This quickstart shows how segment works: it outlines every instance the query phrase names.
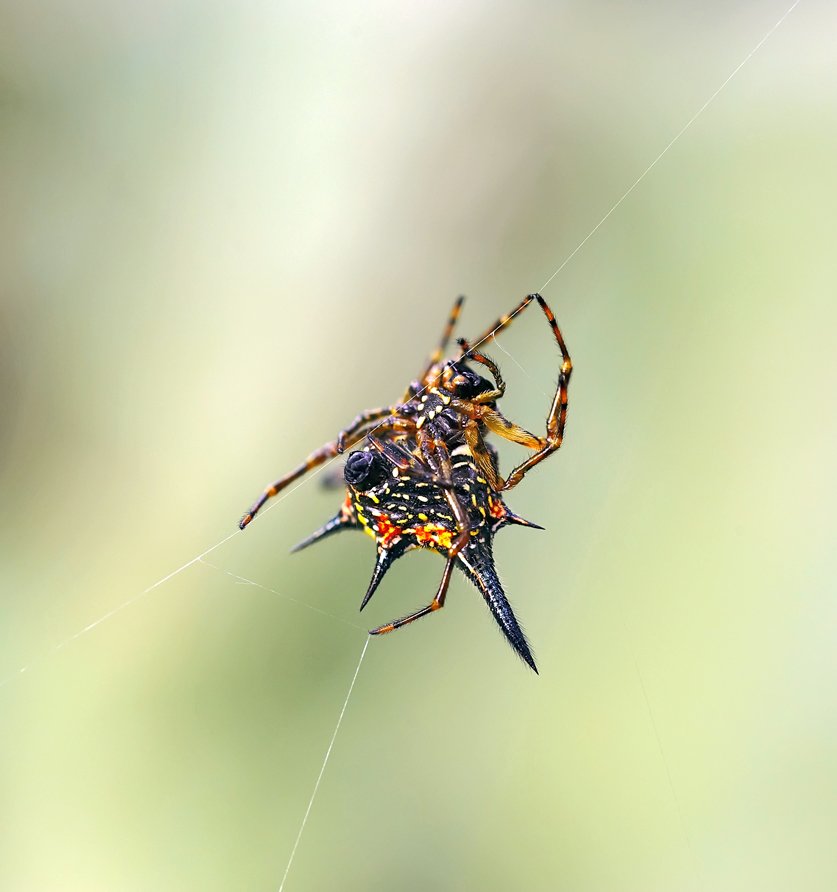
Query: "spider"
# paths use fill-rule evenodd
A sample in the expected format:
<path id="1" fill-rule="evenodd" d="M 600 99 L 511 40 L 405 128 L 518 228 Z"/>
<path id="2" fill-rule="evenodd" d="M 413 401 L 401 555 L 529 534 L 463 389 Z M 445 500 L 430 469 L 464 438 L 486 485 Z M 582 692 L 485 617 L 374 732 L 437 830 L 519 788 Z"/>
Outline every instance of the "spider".
<path id="1" fill-rule="evenodd" d="M 460 531 L 457 519 L 452 513 L 444 489 L 412 473 L 403 473 L 388 448 L 383 454 L 370 445 L 349 454 L 344 470 L 346 497 L 337 514 L 291 550 L 297 552 L 343 529 L 361 529 L 376 541 L 377 557 L 371 580 L 359 608 L 364 609 L 394 561 L 415 548 L 432 549 L 448 557 Z M 522 659 L 537 673 L 537 668 L 528 643 L 508 601 L 496 570 L 492 552 L 493 537 L 498 530 L 509 525 L 519 525 L 536 529 L 543 528 L 515 514 L 505 503 L 502 496 L 491 489 L 466 445 L 460 445 L 451 452 L 451 479 L 453 490 L 466 503 L 468 542 L 456 555 L 455 565 L 472 581 L 483 596 L 503 634 Z M 454 562 L 448 561 L 439 591 L 431 604 L 407 616 L 372 630 L 371 634 L 380 634 L 394 630 L 441 608 L 444 604 L 450 570 Z M 489 455 L 496 465 L 496 451 L 489 445 Z"/>
<path id="2" fill-rule="evenodd" d="M 554 315 L 541 295 L 530 294 L 511 312 L 503 316 L 470 346 L 460 338 L 460 355 L 456 360 L 442 361 L 464 301 L 463 297 L 457 298 L 440 341 L 420 378 L 410 384 L 400 402 L 390 406 L 363 411 L 333 440 L 311 453 L 304 462 L 266 488 L 238 524 L 243 530 L 266 502 L 309 471 L 340 454 L 366 437 L 395 440 L 413 438 L 425 457 L 433 456 L 429 465 L 450 463 L 446 442 L 453 434 L 463 438 L 493 490 L 498 493 L 516 486 L 529 470 L 558 449 L 562 443 L 567 411 L 567 392 L 573 365 Z M 496 364 L 475 349 L 490 337 L 494 337 L 534 301 L 539 304 L 549 323 L 562 355 L 558 384 L 547 419 L 545 438 L 536 436 L 504 417 L 496 407 L 496 401 L 505 393 L 505 383 Z M 500 476 L 485 447 L 484 437 L 488 430 L 535 451 L 517 466 L 505 480 Z M 494 375 L 494 384 L 467 367 L 466 360 L 482 364 Z"/>
<path id="3" fill-rule="evenodd" d="M 446 564 L 436 596 L 428 607 L 394 623 L 372 630 L 372 635 L 392 631 L 443 606 L 452 570 L 476 528 L 472 523 L 470 508 L 454 475 L 452 455 L 468 455 L 486 490 L 497 496 L 517 485 L 532 468 L 561 447 L 567 412 L 567 391 L 573 365 L 554 315 L 541 294 L 530 294 L 475 341 L 474 346 L 459 338 L 460 353 L 455 359 L 443 360 L 464 300 L 461 296 L 455 302 L 440 341 L 419 378 L 411 383 L 398 404 L 361 412 L 348 427 L 340 431 L 336 439 L 313 451 L 303 463 L 268 487 L 239 522 L 243 530 L 267 501 L 307 472 L 364 440 L 367 445 L 363 451 L 350 455 L 345 470 L 347 486 L 352 490 L 354 469 L 360 461 L 382 467 L 375 454 L 391 466 L 393 477 L 405 476 L 424 485 L 445 501 L 451 541 L 445 545 Z M 563 356 L 556 389 L 547 418 L 545 437 L 536 436 L 505 417 L 497 407 L 497 401 L 505 394 L 505 383 L 496 364 L 476 348 L 506 328 L 514 318 L 534 302 L 541 307 Z M 505 478 L 500 475 L 496 458 L 484 439 L 491 432 L 534 451 Z M 469 364 L 482 365 L 494 380 L 487 379 L 472 369 Z M 533 661 L 515 644 L 516 649 L 534 667 Z"/>

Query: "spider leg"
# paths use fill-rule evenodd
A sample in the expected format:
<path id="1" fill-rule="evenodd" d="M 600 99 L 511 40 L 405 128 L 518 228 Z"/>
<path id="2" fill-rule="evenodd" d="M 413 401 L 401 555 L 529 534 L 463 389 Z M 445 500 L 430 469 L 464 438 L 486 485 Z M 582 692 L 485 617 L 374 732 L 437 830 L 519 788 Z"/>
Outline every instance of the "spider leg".
<path id="1" fill-rule="evenodd" d="M 464 403 L 462 410 L 472 421 L 464 426 L 464 436 L 481 469 L 486 475 L 495 492 L 511 489 L 520 482 L 526 472 L 560 447 L 563 435 L 563 423 L 566 417 L 566 390 L 559 385 L 547 422 L 547 436 L 542 439 L 506 418 L 501 412 L 486 406 L 471 407 Z M 534 454 L 517 466 L 505 481 L 493 468 L 489 470 L 488 463 L 483 455 L 485 448 L 480 430 L 474 419 L 483 422 L 488 429 L 510 441 L 534 450 Z M 556 416 L 556 407 L 562 407 Z M 453 405 L 458 408 L 459 404 L 455 401 Z"/>
<path id="2" fill-rule="evenodd" d="M 367 440 L 370 446 L 389 461 L 392 465 L 402 471 L 406 471 L 411 468 L 418 468 L 418 458 L 406 448 L 396 441 L 390 440 L 386 441 L 376 436 L 373 431 L 367 435 Z"/>
<path id="3" fill-rule="evenodd" d="M 305 461 L 267 487 L 242 518 L 238 527 L 243 530 L 254 518 L 268 500 L 276 495 L 309 471 L 340 454 L 340 437 L 338 439 L 328 442 L 310 454 Z M 354 422 L 347 431 L 342 432 L 344 449 L 350 447 L 364 438 L 367 434 L 365 427 L 373 422 L 369 421 L 358 426 Z M 399 419 L 394 418 L 390 421 L 378 422 L 375 429 L 385 430 L 404 423 Z"/>
<path id="4" fill-rule="evenodd" d="M 461 308 L 465 300 L 464 296 L 459 296 L 455 301 L 438 346 L 431 355 L 420 379 L 424 382 L 434 366 L 440 362 L 443 358 L 457 321 L 461 311 Z"/>
<path id="5" fill-rule="evenodd" d="M 538 296 L 533 294 L 529 294 L 510 312 L 502 316 L 478 338 L 473 341 L 475 347 L 479 347 L 483 343 L 490 338 L 497 335 L 502 331 Z"/>
<path id="6" fill-rule="evenodd" d="M 528 431 L 521 426 L 509 420 L 498 410 L 484 406 L 480 418 L 488 429 L 510 441 L 534 449 L 540 449 L 545 445 L 546 440 Z"/>
<path id="7" fill-rule="evenodd" d="M 461 346 L 463 358 L 468 359 L 486 366 L 495 378 L 496 385 L 494 390 L 481 392 L 473 398 L 473 402 L 480 403 L 492 402 L 502 397 L 505 393 L 506 385 L 498 367 L 490 358 L 470 346 L 469 342 L 463 338 L 459 338 L 457 343 Z"/>
<path id="8" fill-rule="evenodd" d="M 413 613 L 371 630 L 369 634 L 374 635 L 386 634 L 440 609 L 444 606 L 446 596 L 454 563 L 449 559 L 445 565 L 441 581 L 436 594 L 430 604 Z"/>
<path id="9" fill-rule="evenodd" d="M 568 405 L 568 387 L 572 371 L 572 362 L 561 332 L 551 310 L 541 295 L 533 293 L 524 298 L 515 310 L 503 317 L 477 341 L 477 345 L 509 325 L 513 318 L 534 301 L 537 301 L 548 321 L 562 354 L 562 362 L 556 391 L 547 417 L 546 436 L 541 439 L 505 418 L 498 410 L 479 405 L 479 396 L 471 401 L 454 401 L 454 408 L 468 417 L 482 421 L 489 429 L 508 440 L 533 449 L 535 453 L 515 467 L 504 482 L 498 474 L 496 491 L 511 489 L 519 483 L 528 471 L 560 448 L 562 444 Z M 466 436 L 470 436 L 469 445 L 477 441 L 474 432 L 468 434 L 466 426 Z"/>
<path id="10" fill-rule="evenodd" d="M 559 375 L 558 384 L 547 419 L 546 440 L 535 454 L 526 459 L 513 470 L 503 485 L 504 490 L 510 489 L 518 484 L 529 470 L 561 447 L 565 427 L 568 404 L 568 387 L 573 367 L 572 362 L 561 332 L 551 310 L 542 297 L 536 294 L 534 296 L 546 316 L 562 354 L 562 363 Z"/>
<path id="11" fill-rule="evenodd" d="M 494 492 L 499 492 L 503 482 L 497 470 L 495 463 L 488 451 L 478 424 L 473 420 L 469 420 L 465 425 L 463 432 L 466 443 L 478 467 Z"/>
<path id="12" fill-rule="evenodd" d="M 453 409 L 472 420 L 484 423 L 489 429 L 508 440 L 532 449 L 541 449 L 547 440 L 537 436 L 508 419 L 498 410 L 489 406 L 481 405 L 474 400 L 453 399 L 450 404 Z"/>
<path id="13" fill-rule="evenodd" d="M 430 469 L 426 470 L 417 456 L 395 441 L 385 441 L 369 433 L 367 439 L 369 445 L 387 459 L 393 466 L 403 473 L 442 488 L 452 488 L 454 484 L 441 478 Z"/>
<path id="14" fill-rule="evenodd" d="M 386 417 L 393 411 L 391 407 L 382 407 L 375 409 L 365 410 L 358 414 L 351 424 L 345 429 L 340 431 L 337 438 L 337 445 L 338 453 L 344 453 L 348 438 L 373 421 L 378 421 Z"/>
<path id="15" fill-rule="evenodd" d="M 277 480 L 266 488 L 261 495 L 253 504 L 239 522 L 239 528 L 243 530 L 253 519 L 266 502 L 309 471 L 337 455 L 337 442 L 333 441 L 325 444 L 310 454 L 303 463 Z"/>
<path id="16" fill-rule="evenodd" d="M 476 421 L 470 420 L 464 425 L 463 434 L 467 445 L 482 474 L 487 480 L 493 491 L 500 492 L 511 487 L 499 473 L 496 464 L 489 453 L 484 440 L 480 426 Z M 482 419 L 490 429 L 511 441 L 540 451 L 547 446 L 548 440 L 536 436 L 509 421 L 496 410 L 482 414 Z"/>
<path id="17" fill-rule="evenodd" d="M 468 512 L 452 488 L 452 476 L 449 452 L 444 442 L 431 438 L 421 431 L 419 435 L 423 451 L 434 458 L 434 464 L 438 465 L 439 476 L 451 487 L 444 490 L 445 497 L 449 504 L 458 523 L 459 533 L 450 546 L 442 576 L 436 594 L 430 604 L 413 613 L 394 621 L 371 630 L 372 635 L 386 634 L 440 609 L 444 606 L 452 572 L 458 556 L 469 540 L 471 527 Z"/>
<path id="18" fill-rule="evenodd" d="M 572 365 L 562 334 L 556 322 L 554 315 L 541 294 L 533 293 L 526 296 L 511 312 L 500 317 L 495 324 L 474 341 L 474 346 L 478 347 L 487 340 L 503 331 L 516 317 L 534 301 L 539 304 L 547 319 L 561 351 L 563 360 L 562 371 L 568 379 L 571 373 Z"/>

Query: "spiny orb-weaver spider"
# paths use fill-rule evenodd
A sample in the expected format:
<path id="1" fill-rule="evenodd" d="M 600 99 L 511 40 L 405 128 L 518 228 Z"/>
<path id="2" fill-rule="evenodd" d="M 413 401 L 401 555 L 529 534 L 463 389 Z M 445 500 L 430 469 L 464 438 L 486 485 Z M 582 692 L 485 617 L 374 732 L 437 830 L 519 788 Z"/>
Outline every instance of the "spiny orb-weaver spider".
<path id="1" fill-rule="evenodd" d="M 443 360 L 464 299 L 456 300 L 440 341 L 420 378 L 412 382 L 398 404 L 362 412 L 334 439 L 313 452 L 303 463 L 268 487 L 240 521 L 243 530 L 267 501 L 307 472 L 364 440 L 364 448 L 349 455 L 343 472 L 348 494 L 338 515 L 294 549 L 298 550 L 342 528 L 360 527 L 377 541 L 378 555 L 372 580 L 360 608 L 366 605 L 392 562 L 412 548 L 432 548 L 447 558 L 441 580 L 432 602 L 417 612 L 372 630 L 370 634 L 385 634 L 443 607 L 453 567 L 458 566 L 479 588 L 506 637 L 525 662 L 537 672 L 529 646 L 505 596 L 495 570 L 491 548 L 494 533 L 503 526 L 514 523 L 536 527 L 513 514 L 504 503 L 502 493 L 518 484 L 528 471 L 562 446 L 567 410 L 567 390 L 573 366 L 561 332 L 547 303 L 539 294 L 530 294 L 471 345 L 459 338 L 460 353 L 455 359 Z M 513 319 L 535 301 L 545 314 L 562 355 L 557 387 L 546 422 L 546 435 L 540 438 L 507 419 L 496 407 L 506 388 L 497 365 L 476 348 L 508 326 Z M 499 473 L 496 452 L 484 439 L 491 432 L 534 451 L 504 479 Z M 483 365 L 495 380 L 488 380 L 469 367 L 469 362 Z"/>

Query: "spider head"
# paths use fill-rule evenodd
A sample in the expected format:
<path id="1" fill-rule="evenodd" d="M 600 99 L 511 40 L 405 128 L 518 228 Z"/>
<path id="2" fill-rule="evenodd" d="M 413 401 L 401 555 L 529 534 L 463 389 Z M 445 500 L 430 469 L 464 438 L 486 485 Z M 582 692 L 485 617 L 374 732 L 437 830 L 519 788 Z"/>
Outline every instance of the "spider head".
<path id="1" fill-rule="evenodd" d="M 368 451 L 356 451 L 349 454 L 344 469 L 344 478 L 346 483 L 357 491 L 363 492 L 372 488 L 384 480 L 388 474 L 383 457 L 376 452 Z"/>
<path id="2" fill-rule="evenodd" d="M 442 381 L 444 388 L 455 396 L 462 399 L 472 399 L 479 394 L 493 389 L 494 385 L 488 380 L 472 370 L 460 360 L 450 362 L 444 370 Z"/>

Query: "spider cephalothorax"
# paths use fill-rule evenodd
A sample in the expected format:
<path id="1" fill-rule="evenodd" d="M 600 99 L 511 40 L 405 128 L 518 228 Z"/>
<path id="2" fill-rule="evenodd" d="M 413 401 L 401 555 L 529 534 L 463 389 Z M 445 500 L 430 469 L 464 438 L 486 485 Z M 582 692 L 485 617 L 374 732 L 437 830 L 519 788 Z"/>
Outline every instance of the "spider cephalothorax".
<path id="1" fill-rule="evenodd" d="M 385 457 L 370 447 L 349 454 L 345 467 L 346 496 L 339 513 L 293 549 L 298 551 L 341 529 L 361 529 L 376 541 L 377 556 L 372 578 L 361 604 L 361 610 L 365 607 L 393 562 L 409 551 L 418 548 L 432 549 L 448 559 L 459 529 L 443 490 L 434 483 L 402 472 Z M 505 504 L 501 494 L 494 493 L 480 472 L 466 446 L 460 446 L 451 454 L 452 488 L 467 502 L 469 541 L 454 557 L 455 564 L 478 588 L 507 639 L 522 658 L 537 672 L 529 646 L 502 588 L 495 566 L 492 551 L 493 536 L 502 527 L 513 524 L 542 529 L 512 512 Z M 373 630 L 373 635 L 388 632 L 439 608 L 444 602 L 444 592 L 441 599 L 418 612 Z"/>
<path id="2" fill-rule="evenodd" d="M 486 522 L 486 512 L 505 511 L 507 517 L 514 517 L 504 505 L 501 493 L 517 485 L 530 470 L 562 446 L 572 365 L 563 337 L 550 308 L 539 294 L 530 294 L 472 344 L 460 338 L 458 357 L 443 359 L 464 299 L 456 301 L 440 342 L 421 375 L 395 404 L 362 412 L 335 439 L 316 450 L 300 465 L 267 488 L 239 523 L 245 529 L 266 501 L 310 470 L 363 441 L 363 449 L 350 455 L 344 472 L 349 494 L 341 512 L 304 544 L 350 524 L 363 526 L 379 543 L 379 559 L 365 604 L 391 562 L 412 547 L 431 547 L 446 558 L 441 581 L 431 604 L 411 616 L 373 630 L 374 634 L 390 631 L 442 607 L 454 565 L 462 568 L 486 594 L 482 579 L 496 578 L 491 557 L 491 538 L 499 525 Z M 498 365 L 477 349 L 486 339 L 495 337 L 521 312 L 536 302 L 546 317 L 561 354 L 558 383 L 547 418 L 545 436 L 536 436 L 505 417 L 497 406 L 506 389 Z M 493 590 L 500 593 L 492 611 L 517 650 L 534 669 L 530 652 L 497 580 Z M 500 475 L 496 455 L 486 438 L 494 434 L 533 451 L 504 478 Z M 383 494 L 396 509 L 378 508 Z M 481 364 L 490 378 L 478 373 L 472 366 Z M 481 556 L 477 564 L 468 563 L 471 554 Z M 499 616 L 507 611 L 507 626 Z M 432 512 L 421 507 L 432 503 Z"/>
<path id="3" fill-rule="evenodd" d="M 421 437 L 425 442 L 443 440 L 450 449 L 465 442 L 465 432 L 470 420 L 461 410 L 462 405 L 477 398 L 490 409 L 496 408 L 496 388 L 493 383 L 480 375 L 468 366 L 466 356 L 455 360 L 451 360 L 432 370 L 426 377 L 425 383 L 413 382 L 408 392 L 409 397 L 395 408 L 397 415 L 410 421 L 416 433 L 423 430 Z M 478 421 L 476 426 L 481 438 L 485 433 L 485 425 Z"/>

